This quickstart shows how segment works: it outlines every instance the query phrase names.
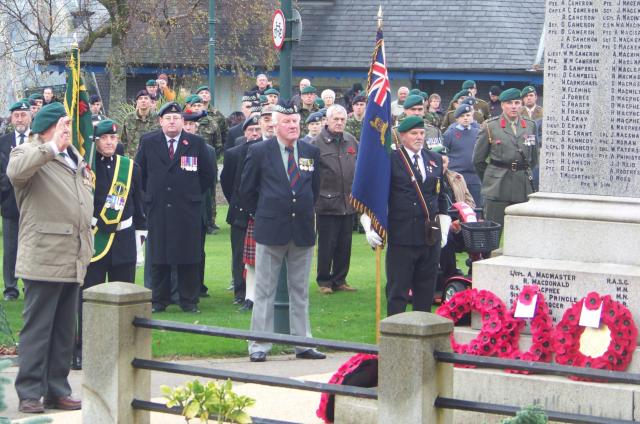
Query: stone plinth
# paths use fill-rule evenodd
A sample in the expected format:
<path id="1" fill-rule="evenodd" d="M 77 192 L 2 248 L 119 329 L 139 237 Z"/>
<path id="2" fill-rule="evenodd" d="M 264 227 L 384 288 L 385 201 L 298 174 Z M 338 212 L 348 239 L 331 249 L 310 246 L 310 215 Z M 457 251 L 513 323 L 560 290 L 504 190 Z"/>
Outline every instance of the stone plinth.
<path id="1" fill-rule="evenodd" d="M 378 422 L 377 400 L 373 399 L 368 399 L 337 395 L 335 396 L 334 421 L 335 424 L 350 424 L 373 423 Z"/>
<path id="2" fill-rule="evenodd" d="M 82 422 L 96 424 L 149 424 L 149 411 L 133 411 L 131 403 L 134 398 L 145 400 L 150 399 L 150 375 L 148 370 L 135 370 L 131 365 L 131 361 L 135 358 L 151 359 L 151 330 L 136 328 L 132 325 L 134 317 L 151 318 L 151 291 L 135 284 L 115 282 L 96 286 L 84 291 L 83 342 L 83 399 Z"/>

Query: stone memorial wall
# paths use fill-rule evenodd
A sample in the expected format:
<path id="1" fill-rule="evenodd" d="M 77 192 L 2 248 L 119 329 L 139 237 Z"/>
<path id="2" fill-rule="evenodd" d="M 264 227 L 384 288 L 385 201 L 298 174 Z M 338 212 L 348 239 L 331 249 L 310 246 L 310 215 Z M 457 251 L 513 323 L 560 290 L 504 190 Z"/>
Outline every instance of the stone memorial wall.
<path id="1" fill-rule="evenodd" d="M 544 132 L 541 160 L 541 191 L 561 193 L 640 197 L 640 114 L 637 104 L 640 97 L 640 2 L 632 0 L 548 0 L 546 17 L 545 60 Z"/>

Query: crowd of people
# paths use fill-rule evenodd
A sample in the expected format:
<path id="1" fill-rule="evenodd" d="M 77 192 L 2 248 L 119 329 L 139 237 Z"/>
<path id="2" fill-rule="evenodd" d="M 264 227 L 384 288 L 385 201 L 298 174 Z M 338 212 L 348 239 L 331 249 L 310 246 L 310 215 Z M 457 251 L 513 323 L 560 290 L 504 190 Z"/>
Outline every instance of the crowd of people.
<path id="1" fill-rule="evenodd" d="M 82 290 L 108 281 L 135 282 L 136 267 L 144 260 L 144 285 L 152 291 L 152 312 L 158 315 L 174 302 L 186 313 L 199 313 L 199 299 L 208 295 L 205 280 L 205 236 L 215 233 L 215 190 L 218 179 L 229 206 L 225 222 L 229 223 L 233 301 L 243 311 L 252 311 L 251 330 L 273 332 L 275 292 L 283 262 L 287 267 L 291 334 L 310 337 L 308 294 L 313 252 L 317 242 L 316 283 L 321 294 L 358 291 L 348 280 L 353 232 L 361 225 L 368 243 L 375 248 L 384 242 L 365 214 L 359 218 L 350 198 L 368 95 L 358 83 L 338 102 L 334 90 L 318 91 L 307 78 L 300 81 L 298 94 L 285 100 L 263 73 L 256 78 L 256 86 L 243 95 L 239 111 L 225 117 L 213 106 L 209 87 L 200 85 L 180 104 L 163 73 L 135 93 L 135 109 L 121 123 L 105 117 L 100 97 L 90 96 L 96 154 L 95 166 L 91 170 L 71 141 L 70 119 L 50 89 L 12 104 L 9 130 L 0 140 L 0 188 L 2 195 L 5 301 L 19 298 L 18 277 L 24 281 L 25 310 L 20 347 L 20 369 L 16 382 L 21 412 L 38 413 L 46 408 L 79 409 L 82 403 L 72 397 L 67 378 L 70 367 L 81 368 Z M 478 98 L 475 81 L 465 81 L 447 109 L 439 95 L 401 86 L 391 107 L 396 147 L 392 153 L 387 240 L 387 315 L 404 312 L 410 300 L 414 310 L 429 311 L 433 301 L 436 275 L 446 241 L 461 229 L 446 218 L 450 204 L 459 200 L 485 209 L 485 217 L 503 224 L 505 207 L 525 200 L 534 189 L 532 170 L 537 166 L 538 146 L 537 129 L 542 116 L 534 88 L 491 88 L 488 103 Z M 251 362 L 265 362 L 271 345 L 252 341 L 248 347 Z M 296 347 L 296 358 L 321 360 L 326 356 L 315 349 Z M 222 172 L 218 173 L 217 157 L 224 156 Z"/>

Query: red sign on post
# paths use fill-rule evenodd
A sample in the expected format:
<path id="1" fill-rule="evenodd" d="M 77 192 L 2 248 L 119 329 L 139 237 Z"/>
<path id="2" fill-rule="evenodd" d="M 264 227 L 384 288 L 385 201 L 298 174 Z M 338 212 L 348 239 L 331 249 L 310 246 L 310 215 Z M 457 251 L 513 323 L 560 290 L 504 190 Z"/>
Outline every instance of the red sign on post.
<path id="1" fill-rule="evenodd" d="M 274 13 L 272 21 L 272 36 L 275 48 L 279 50 L 283 47 L 285 39 L 286 29 L 286 22 L 283 11 L 277 8 Z"/>

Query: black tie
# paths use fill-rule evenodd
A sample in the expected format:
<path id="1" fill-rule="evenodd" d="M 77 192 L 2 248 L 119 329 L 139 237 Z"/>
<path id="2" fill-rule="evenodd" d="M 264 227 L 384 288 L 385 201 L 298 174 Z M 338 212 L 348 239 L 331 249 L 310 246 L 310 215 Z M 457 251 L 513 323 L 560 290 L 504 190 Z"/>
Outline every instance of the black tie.
<path id="1" fill-rule="evenodd" d="M 419 166 L 418 159 L 419 161 L 419 156 L 418 154 L 414 154 L 414 162 L 413 162 L 415 170 L 415 175 L 419 182 L 423 182 L 423 177 Z"/>
<path id="2" fill-rule="evenodd" d="M 19 137 L 20 139 L 19 145 L 22 145 L 23 144 L 25 139 L 25 135 L 24 133 L 20 133 Z"/>

